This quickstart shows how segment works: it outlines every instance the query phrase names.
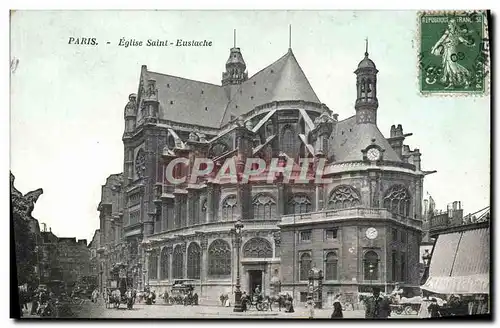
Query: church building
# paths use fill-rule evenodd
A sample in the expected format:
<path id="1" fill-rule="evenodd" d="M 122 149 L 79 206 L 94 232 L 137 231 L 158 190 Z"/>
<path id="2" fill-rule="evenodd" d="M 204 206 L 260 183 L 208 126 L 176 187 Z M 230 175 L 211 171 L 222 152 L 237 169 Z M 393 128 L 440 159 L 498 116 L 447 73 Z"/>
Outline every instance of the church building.
<path id="1" fill-rule="evenodd" d="M 308 289 L 308 276 L 313 266 L 323 272 L 322 292 L 325 305 L 331 305 L 330 298 L 338 292 L 354 297 L 374 284 L 390 292 L 396 283 L 403 287 L 418 286 L 419 247 L 422 231 L 422 199 L 423 177 L 430 172 L 422 171 L 419 149 L 411 150 L 404 140 L 412 134 L 403 132 L 401 125 L 392 126 L 387 139 L 378 128 L 377 68 L 367 52 L 354 70 L 355 83 L 353 116 L 341 119 L 320 101 L 290 48 L 281 58 L 250 76 L 241 49 L 232 47 L 219 85 L 198 81 L 152 71 L 142 65 L 137 92 L 130 95 L 124 111 L 125 129 L 123 136 L 124 153 L 123 172 L 108 177 L 99 207 L 101 239 L 99 252 L 103 277 L 116 264 L 125 263 L 136 287 L 142 289 L 146 284 L 159 293 L 170 290 L 175 280 L 191 279 L 201 300 L 216 302 L 221 293 L 235 291 L 238 265 L 242 290 L 251 292 L 258 284 L 266 296 L 279 290 L 290 292 L 297 301 L 305 301 Z M 310 159 L 314 169 L 320 161 L 326 162 L 321 175 L 330 182 L 317 182 L 313 177 L 306 183 L 284 179 L 283 174 L 276 173 L 271 181 L 256 179 L 244 184 L 240 179 L 220 179 L 213 174 L 190 179 L 193 163 L 196 158 L 210 158 L 218 171 L 226 159 L 233 158 L 239 175 L 248 158 L 261 158 L 267 163 L 276 158 L 283 162 Z M 170 162 L 181 157 L 189 159 L 190 167 L 177 165 L 173 175 L 189 177 L 183 183 L 171 184 L 164 173 Z M 239 219 L 243 224 L 239 241 L 233 228 Z"/>

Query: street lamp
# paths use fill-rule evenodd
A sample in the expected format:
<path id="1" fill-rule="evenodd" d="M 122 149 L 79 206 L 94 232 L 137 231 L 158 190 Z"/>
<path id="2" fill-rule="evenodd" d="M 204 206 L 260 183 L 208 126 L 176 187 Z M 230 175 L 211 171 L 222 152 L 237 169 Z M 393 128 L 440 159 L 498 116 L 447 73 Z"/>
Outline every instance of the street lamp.
<path id="1" fill-rule="evenodd" d="M 429 265 L 431 257 L 431 254 L 430 254 L 428 249 L 425 249 L 423 256 L 422 254 L 422 259 L 425 267 L 427 268 Z"/>
<path id="2" fill-rule="evenodd" d="M 243 312 L 241 301 L 241 297 L 242 293 L 240 289 L 240 269 L 239 271 L 240 263 L 240 255 L 241 237 L 241 233 L 244 226 L 239 219 L 235 224 L 232 230 L 234 232 L 237 252 L 237 264 L 236 281 L 236 285 L 234 307 L 233 312 Z"/>
<path id="3" fill-rule="evenodd" d="M 144 250 L 146 254 L 147 266 L 146 263 L 144 264 L 143 273 L 143 280 L 145 283 L 148 288 L 149 286 L 149 273 L 147 276 L 147 282 L 146 279 L 146 275 L 148 271 L 149 263 L 149 255 L 151 254 L 152 250 L 151 245 L 151 241 L 147 240 L 142 243 Z"/>

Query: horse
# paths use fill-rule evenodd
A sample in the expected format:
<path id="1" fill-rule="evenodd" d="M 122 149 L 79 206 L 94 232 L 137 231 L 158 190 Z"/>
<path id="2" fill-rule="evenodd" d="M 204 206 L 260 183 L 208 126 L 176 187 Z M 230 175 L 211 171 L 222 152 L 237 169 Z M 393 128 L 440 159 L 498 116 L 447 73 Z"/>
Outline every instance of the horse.
<path id="1" fill-rule="evenodd" d="M 121 301 L 121 293 L 119 289 L 112 290 L 110 298 L 109 303 L 114 305 L 114 308 L 119 308 Z"/>
<path id="2" fill-rule="evenodd" d="M 284 309 L 285 305 L 285 301 L 286 301 L 285 295 L 281 294 L 277 294 L 279 295 L 267 296 L 265 296 L 264 299 L 267 299 L 271 312 L 272 310 L 272 304 L 274 303 L 278 303 L 279 311 L 281 311 L 282 306 Z"/>

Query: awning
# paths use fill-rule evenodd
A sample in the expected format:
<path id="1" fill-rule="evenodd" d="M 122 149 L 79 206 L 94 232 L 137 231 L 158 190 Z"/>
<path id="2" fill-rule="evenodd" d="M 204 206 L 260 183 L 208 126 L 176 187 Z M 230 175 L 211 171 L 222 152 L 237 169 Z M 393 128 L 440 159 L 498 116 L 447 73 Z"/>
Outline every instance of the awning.
<path id="1" fill-rule="evenodd" d="M 483 228 L 439 235 L 436 244 L 434 248 L 429 270 L 429 277 L 426 282 L 421 288 L 435 293 L 444 294 L 489 294 L 490 251 L 489 228 Z"/>

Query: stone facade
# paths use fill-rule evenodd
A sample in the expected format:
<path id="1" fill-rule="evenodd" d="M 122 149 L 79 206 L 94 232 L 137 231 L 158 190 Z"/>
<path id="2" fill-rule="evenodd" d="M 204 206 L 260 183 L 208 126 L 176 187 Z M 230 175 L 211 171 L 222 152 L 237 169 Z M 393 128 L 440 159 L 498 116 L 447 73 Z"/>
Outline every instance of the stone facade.
<path id="1" fill-rule="evenodd" d="M 124 156 L 124 172 L 107 178 L 99 208 L 100 214 L 102 269 L 104 275 L 115 262 L 126 262 L 138 289 L 147 284 L 160 293 L 169 289 L 176 279 L 193 279 L 196 290 L 202 299 L 216 301 L 221 293 L 235 291 L 237 264 L 241 275 L 242 290 L 250 291 L 258 284 L 265 294 L 272 294 L 271 284 L 293 292 L 296 299 L 304 298 L 300 293 L 306 291 L 306 283 L 300 275 L 301 258 L 325 271 L 324 296 L 340 291 L 352 295 L 374 283 L 389 288 L 397 281 L 412 287 L 416 283 L 411 273 L 418 260 L 418 247 L 421 237 L 423 177 L 430 172 L 421 171 L 419 149 L 411 150 L 403 141 L 409 136 L 400 125 L 391 127 L 390 138 L 385 138 L 376 125 L 378 105 L 376 82 L 378 71 L 367 53 L 356 69 L 357 93 L 354 116 L 341 121 L 318 99 L 291 50 L 278 60 L 249 78 L 240 48 L 232 48 L 220 86 L 152 72 L 144 65 L 141 70 L 138 93 L 130 95 L 125 109 Z M 257 177 L 246 184 L 242 176 L 246 158 L 262 158 L 269 166 L 273 158 L 283 165 L 307 158 L 313 171 L 325 163 L 322 177 L 329 178 L 330 182 L 316 182 L 311 176 L 302 182 L 295 176 L 288 181 L 282 172 L 271 175 L 270 181 Z M 237 173 L 235 178 L 222 178 L 215 173 L 192 178 L 193 163 L 199 158 L 210 158 L 215 164 L 215 172 L 226 169 L 223 164 L 228 157 L 234 159 Z M 188 159 L 190 164 L 174 166 L 174 177 L 188 179 L 175 185 L 165 177 L 165 170 L 171 162 L 181 158 Z M 238 219 L 244 223 L 239 264 L 233 228 Z M 369 278 L 365 273 L 365 263 L 375 263 Z M 297 174 L 301 169 L 292 165 L 291 170 Z"/>
<path id="2" fill-rule="evenodd" d="M 74 238 L 58 238 L 57 249 L 59 267 L 62 273 L 62 279 L 70 290 L 80 279 L 89 275 L 90 252 L 88 248 L 86 239 L 77 240 Z"/>

